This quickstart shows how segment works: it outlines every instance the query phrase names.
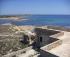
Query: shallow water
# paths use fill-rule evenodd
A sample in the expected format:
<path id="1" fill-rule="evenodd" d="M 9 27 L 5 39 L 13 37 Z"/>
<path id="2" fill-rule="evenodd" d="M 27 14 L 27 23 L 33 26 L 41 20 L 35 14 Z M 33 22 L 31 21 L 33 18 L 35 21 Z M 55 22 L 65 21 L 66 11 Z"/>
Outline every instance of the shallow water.
<path id="1" fill-rule="evenodd" d="M 27 20 L 23 21 L 25 20 L 19 21 L 12 20 L 6 19 L 8 20 L 4 19 L 0 19 L 0 24 L 8 23 L 12 23 L 18 25 L 35 25 L 37 26 L 40 25 L 38 26 L 43 25 L 53 25 L 64 26 L 69 27 L 70 25 L 70 15 L 28 15 L 30 16 L 27 15 L 22 17 L 26 18 L 24 19 L 29 19 Z"/>

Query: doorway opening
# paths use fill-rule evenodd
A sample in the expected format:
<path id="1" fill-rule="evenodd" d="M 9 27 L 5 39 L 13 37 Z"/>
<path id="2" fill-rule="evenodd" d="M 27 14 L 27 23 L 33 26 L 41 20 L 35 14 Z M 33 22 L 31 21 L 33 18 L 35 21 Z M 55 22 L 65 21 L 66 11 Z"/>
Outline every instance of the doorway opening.
<path id="1" fill-rule="evenodd" d="M 41 43 L 43 39 L 42 38 L 41 36 L 39 39 Z"/>

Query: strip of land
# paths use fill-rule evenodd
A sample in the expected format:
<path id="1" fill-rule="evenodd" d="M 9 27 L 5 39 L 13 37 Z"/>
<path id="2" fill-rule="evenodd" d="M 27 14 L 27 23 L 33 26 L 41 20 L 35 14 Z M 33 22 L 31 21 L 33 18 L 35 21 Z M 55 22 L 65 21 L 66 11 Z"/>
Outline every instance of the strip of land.
<path id="1" fill-rule="evenodd" d="M 22 17 L 20 17 L 16 16 L 18 17 L 15 16 L 13 17 L 0 17 L 0 19 L 5 19 L 14 20 L 18 21 L 25 20 L 29 20 Z"/>

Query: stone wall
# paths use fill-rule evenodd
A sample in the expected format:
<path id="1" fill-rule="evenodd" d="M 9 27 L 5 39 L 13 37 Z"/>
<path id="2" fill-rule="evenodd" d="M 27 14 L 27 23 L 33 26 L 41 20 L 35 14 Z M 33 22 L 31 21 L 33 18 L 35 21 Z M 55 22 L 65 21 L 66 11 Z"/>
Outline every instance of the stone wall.
<path id="1" fill-rule="evenodd" d="M 39 37 L 35 40 L 37 40 L 37 43 L 39 43 L 41 47 L 49 44 L 54 42 L 58 40 L 57 38 L 48 37 L 47 35 L 39 35 L 36 37 Z M 42 37 L 42 42 L 39 41 L 39 38 Z"/>
<path id="2" fill-rule="evenodd" d="M 49 37 L 57 38 L 64 35 L 64 32 L 59 32 L 61 33 L 58 33 L 54 35 L 53 35 Z"/>
<path id="3" fill-rule="evenodd" d="M 62 40 L 57 40 L 59 41 L 56 41 L 52 43 L 45 46 L 41 47 L 40 52 L 41 55 L 39 56 L 44 57 L 48 57 L 46 56 L 51 57 L 59 57 L 55 55 L 50 53 L 49 50 L 51 50 L 51 49 L 56 47 L 62 44 Z"/>
<path id="4" fill-rule="evenodd" d="M 53 42 L 58 40 L 58 38 L 55 38 L 55 36 L 57 37 L 64 34 L 59 31 L 55 31 L 55 30 L 48 30 L 48 29 L 43 29 L 43 28 L 35 28 L 36 36 L 37 36 L 37 39 L 36 40 L 37 40 L 37 43 L 40 44 L 41 47 L 47 45 Z M 40 42 L 40 37 L 42 37 L 42 42 Z M 53 35 L 54 37 L 49 37 Z M 56 35 L 54 36 L 54 35 Z"/>
<path id="5" fill-rule="evenodd" d="M 62 40 L 58 40 L 54 42 L 47 45 L 43 47 L 41 47 L 41 49 L 47 51 L 51 50 L 51 49 L 56 47 L 62 44 Z"/>
<path id="6" fill-rule="evenodd" d="M 35 30 L 34 30 L 37 35 L 47 35 L 48 36 L 53 35 L 61 32 L 59 31 L 57 31 L 44 28 L 35 28 Z"/>

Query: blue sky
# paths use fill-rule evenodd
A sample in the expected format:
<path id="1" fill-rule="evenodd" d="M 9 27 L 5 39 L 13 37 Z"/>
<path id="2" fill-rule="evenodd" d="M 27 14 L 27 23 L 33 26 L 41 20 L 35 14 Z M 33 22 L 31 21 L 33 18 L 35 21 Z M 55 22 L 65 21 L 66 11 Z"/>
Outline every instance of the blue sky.
<path id="1" fill-rule="evenodd" d="M 69 14 L 70 16 L 70 0 L 0 0 L 0 15 L 4 15 L 13 14 L 66 14 L 64 15 L 68 14 L 67 15 Z"/>

